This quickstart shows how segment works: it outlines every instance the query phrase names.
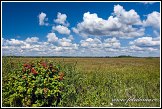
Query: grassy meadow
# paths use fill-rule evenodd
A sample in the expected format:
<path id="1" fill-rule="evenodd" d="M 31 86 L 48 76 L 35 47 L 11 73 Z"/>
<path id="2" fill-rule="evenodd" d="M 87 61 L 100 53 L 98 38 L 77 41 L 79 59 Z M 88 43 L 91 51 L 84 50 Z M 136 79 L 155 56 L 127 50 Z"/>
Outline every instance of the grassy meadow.
<path id="1" fill-rule="evenodd" d="M 3 57 L 2 60 L 2 106 L 11 106 L 5 102 L 9 100 L 8 95 L 10 94 L 6 92 L 9 90 L 4 87 L 8 87 L 8 81 L 10 78 L 11 72 L 14 76 L 14 71 L 18 69 L 21 65 L 27 62 L 42 60 L 46 61 L 50 61 L 54 63 L 62 66 L 62 70 L 66 73 L 63 81 L 64 85 L 63 95 L 61 100 L 57 106 L 60 107 L 159 107 L 160 105 L 160 58 L 15 58 Z"/>

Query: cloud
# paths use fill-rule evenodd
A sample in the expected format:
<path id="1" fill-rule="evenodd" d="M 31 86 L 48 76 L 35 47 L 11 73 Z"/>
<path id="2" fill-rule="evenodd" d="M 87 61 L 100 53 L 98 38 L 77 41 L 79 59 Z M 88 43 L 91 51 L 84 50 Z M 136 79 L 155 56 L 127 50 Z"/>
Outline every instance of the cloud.
<path id="1" fill-rule="evenodd" d="M 115 38 L 108 38 L 102 41 L 100 39 L 96 38 L 86 38 L 88 39 L 82 40 L 80 42 L 80 47 L 78 52 L 83 55 L 88 56 L 86 55 L 91 56 L 103 56 L 114 55 L 118 54 L 118 56 L 121 52 L 120 51 L 120 44 L 119 40 L 118 40 Z"/>
<path id="2" fill-rule="evenodd" d="M 68 39 L 73 40 L 74 40 L 73 34 L 72 36 L 71 34 L 68 38 Z"/>
<path id="3" fill-rule="evenodd" d="M 149 37 L 141 37 L 143 38 L 139 38 L 133 41 L 129 42 L 129 44 L 134 45 L 140 47 L 155 47 L 160 45 L 160 42 L 159 37 L 155 38 Z"/>
<path id="4" fill-rule="evenodd" d="M 23 52 L 23 48 L 20 47 L 24 47 L 29 45 L 31 44 L 27 44 L 27 42 L 22 40 L 12 39 L 7 40 L 9 39 L 4 39 L 3 37 L 2 51 L 3 55 L 7 54 L 5 55 L 11 55 L 9 54 L 14 55 L 12 54 L 17 55 L 15 54 L 19 55 Z"/>
<path id="5" fill-rule="evenodd" d="M 16 55 L 21 56 L 19 55 L 30 56 L 53 56 L 59 55 L 57 56 L 64 55 L 73 55 L 77 52 L 75 51 L 78 50 L 79 44 L 74 43 L 69 39 L 65 38 L 59 39 L 57 39 L 54 33 L 48 33 L 48 41 L 46 42 L 40 42 L 38 39 L 37 42 L 29 41 L 29 39 L 34 39 L 32 38 L 28 38 L 25 40 L 21 40 L 13 39 L 7 40 L 3 38 L 2 50 L 2 54 L 5 55 Z M 51 42 L 56 42 L 54 43 L 49 43 Z"/>
<path id="6" fill-rule="evenodd" d="M 63 48 L 61 49 L 63 50 L 77 50 L 79 45 L 80 44 L 72 43 L 72 40 L 65 38 L 61 38 L 63 39 L 59 39 L 58 42 L 58 46 Z"/>
<path id="7" fill-rule="evenodd" d="M 115 38 L 109 38 L 105 40 L 104 41 L 103 46 L 106 48 L 117 48 L 115 49 L 120 48 L 120 44 L 119 40 L 118 40 Z"/>
<path id="8" fill-rule="evenodd" d="M 94 39 L 90 38 L 85 39 L 87 40 L 81 40 L 80 43 L 82 47 L 93 48 L 97 48 L 100 47 L 98 48 L 102 47 L 102 43 L 99 39 L 95 38 Z"/>
<path id="9" fill-rule="evenodd" d="M 47 17 L 46 19 L 46 14 L 42 12 L 38 15 L 39 21 L 39 25 L 43 26 L 44 25 L 48 26 L 47 25 L 49 24 L 44 22 L 49 20 L 48 19 Z"/>
<path id="10" fill-rule="evenodd" d="M 77 28 L 73 27 L 72 30 L 74 33 L 79 34 L 79 30 L 78 29 L 80 28 Z"/>
<path id="11" fill-rule="evenodd" d="M 55 42 L 59 39 L 58 38 L 55 33 L 48 33 L 48 35 L 46 37 L 48 38 L 48 42 Z"/>
<path id="12" fill-rule="evenodd" d="M 26 42 L 15 39 L 11 39 L 9 40 L 5 40 L 3 41 L 4 45 L 17 46 L 24 45 L 25 43 Z"/>
<path id="13" fill-rule="evenodd" d="M 156 37 L 160 37 L 160 33 L 158 31 L 154 30 L 153 33 L 154 33 Z"/>
<path id="14" fill-rule="evenodd" d="M 24 40 L 12 39 L 6 39 L 2 38 L 2 48 L 3 54 L 10 54 L 11 51 L 15 55 L 21 55 L 19 54 L 28 55 L 35 55 L 43 56 L 41 55 L 52 56 L 91 56 L 108 56 L 112 55 L 112 56 L 124 54 L 128 55 L 132 53 L 133 54 L 146 56 L 149 54 L 157 53 L 154 55 L 159 55 L 160 49 L 160 13 L 155 11 L 147 15 L 147 17 L 145 20 L 141 21 L 140 17 L 136 11 L 132 9 L 128 10 L 124 9 L 123 6 L 118 5 L 114 5 L 113 11 L 111 15 L 104 19 L 100 17 L 95 13 L 85 12 L 83 15 L 83 21 L 79 22 L 75 27 L 71 28 L 73 32 L 80 35 L 84 37 L 82 40 L 75 40 L 70 28 L 68 28 L 69 24 L 67 21 L 67 15 L 59 12 L 57 14 L 57 18 L 53 21 L 57 24 L 52 27 L 52 32 L 46 35 L 47 40 L 41 42 L 38 37 L 28 37 Z M 48 19 L 45 13 L 41 12 L 38 17 L 39 17 L 39 25 L 50 25 L 47 23 Z M 148 36 L 148 37 L 144 36 L 146 31 L 145 30 L 146 27 L 153 27 L 152 33 L 155 37 Z M 124 41 L 124 47 L 120 41 L 121 38 L 127 39 L 128 38 L 136 39 L 129 42 L 128 44 Z M 56 30 L 60 34 L 66 35 L 67 37 L 60 38 L 55 34 Z M 139 36 L 141 38 L 135 38 Z"/>
<path id="15" fill-rule="evenodd" d="M 72 44 L 70 39 L 63 38 L 58 40 L 59 46 L 67 47 L 66 46 L 68 47 L 72 45 L 70 44 Z"/>
<path id="16" fill-rule="evenodd" d="M 118 40 L 115 38 L 108 38 L 103 41 L 103 42 L 97 38 L 91 39 L 93 38 L 88 38 L 84 40 L 82 40 L 81 39 L 80 44 L 82 47 L 93 48 L 101 48 L 99 49 L 108 48 L 113 48 L 117 49 L 120 48 L 120 44 L 119 40 Z"/>
<path id="17" fill-rule="evenodd" d="M 84 13 L 83 18 L 83 22 L 79 23 L 78 23 L 76 28 L 73 28 L 73 32 L 78 33 L 83 36 L 91 36 L 89 35 L 93 36 L 108 35 L 110 35 L 110 31 L 120 30 L 119 29 L 121 28 L 121 24 L 118 21 L 118 19 L 114 18 L 111 16 L 108 20 L 104 20 L 104 19 L 98 17 L 96 13 L 92 14 L 89 13 L 91 12 L 86 12 L 88 13 Z"/>
<path id="18" fill-rule="evenodd" d="M 134 45 L 131 46 L 127 49 L 130 50 L 126 52 L 134 52 L 139 53 L 144 52 L 142 53 L 146 52 L 150 52 L 148 53 L 152 52 L 156 52 L 160 50 L 158 48 L 148 47 L 141 47 Z"/>
<path id="19" fill-rule="evenodd" d="M 59 12 L 58 11 L 57 18 L 58 19 L 54 19 L 54 22 L 59 24 L 63 24 L 65 26 L 69 26 L 69 23 L 65 20 L 67 19 L 67 15 L 66 14 L 62 14 Z"/>
<path id="20" fill-rule="evenodd" d="M 70 33 L 70 31 L 67 27 L 60 25 L 56 26 L 54 26 L 53 25 L 52 30 L 54 30 L 60 33 L 60 34 L 64 34 L 69 35 Z"/>
<path id="21" fill-rule="evenodd" d="M 109 16 L 107 20 L 97 17 L 99 16 L 95 13 L 92 14 L 89 12 L 84 13 L 83 17 L 83 21 L 77 24 L 77 26 L 72 28 L 73 32 L 80 35 L 84 37 L 93 36 L 109 36 L 125 38 L 130 38 L 134 37 L 143 36 L 144 34 L 145 29 L 142 26 L 141 28 L 142 23 L 141 23 L 139 15 L 132 9 L 133 10 L 127 11 L 123 8 L 123 7 L 119 5 L 115 5 L 114 7 L 114 11 L 113 16 Z"/>
<path id="22" fill-rule="evenodd" d="M 123 7 L 119 5 L 115 5 L 114 8 L 114 13 L 116 17 L 117 15 L 117 19 L 118 18 L 121 23 L 122 21 L 122 24 L 132 25 L 136 25 L 134 24 L 138 25 L 142 24 L 141 19 L 140 21 L 140 16 L 134 11 L 136 10 L 131 9 L 130 11 L 126 11 Z"/>
<path id="23" fill-rule="evenodd" d="M 160 13 L 155 11 L 147 15 L 147 19 L 143 21 L 143 24 L 146 28 L 147 26 L 151 26 L 155 29 L 158 29 L 159 31 L 160 27 Z"/>
<path id="24" fill-rule="evenodd" d="M 151 53 L 152 54 L 154 53 L 155 55 L 153 56 L 159 56 L 159 47 L 157 47 L 155 46 L 160 44 L 157 42 L 158 42 L 160 37 L 152 38 L 153 39 L 147 38 L 142 38 L 142 40 L 147 39 L 147 41 L 140 41 L 136 39 L 134 42 L 141 42 L 147 45 L 146 42 L 149 42 L 150 45 L 150 42 L 152 46 L 146 46 L 148 47 L 140 46 L 136 43 L 133 43 L 128 46 L 122 47 L 119 40 L 115 38 L 110 38 L 104 39 L 102 42 L 100 39 L 96 38 L 88 38 L 84 40 L 82 40 L 78 43 L 74 43 L 71 39 L 67 38 L 63 37 L 65 38 L 62 38 L 55 40 L 55 43 L 50 43 L 49 41 L 45 41 L 41 42 L 39 40 L 32 42 L 28 41 L 29 38 L 28 38 L 24 40 L 12 39 L 6 39 L 2 38 L 2 54 L 4 55 L 8 55 L 13 54 L 11 55 L 16 55 L 21 56 L 19 55 L 28 56 L 107 56 L 124 55 L 122 54 L 129 55 L 133 55 L 131 54 L 138 56 L 147 56 Z M 49 33 L 48 35 L 55 36 L 53 33 Z M 30 38 L 31 40 L 32 38 L 32 37 Z M 150 41 L 151 39 L 151 43 Z"/>
<path id="25" fill-rule="evenodd" d="M 37 37 L 33 37 L 29 38 L 29 36 L 26 40 L 26 42 L 33 43 L 34 42 L 38 42 L 39 38 Z"/>
<path id="26" fill-rule="evenodd" d="M 151 42 L 150 41 L 149 44 L 151 43 L 151 45 L 151 46 L 147 44 L 143 40 L 141 45 L 146 44 L 145 46 L 140 46 L 139 44 L 135 43 L 130 44 L 130 46 L 121 46 L 120 41 L 114 37 L 113 38 L 109 38 L 105 39 L 102 41 L 100 39 L 96 38 L 88 38 L 84 40 L 81 40 L 80 43 L 79 54 L 91 56 L 95 56 L 99 55 L 99 56 L 103 55 L 104 56 L 108 56 L 113 55 L 111 56 L 120 55 L 127 55 L 144 56 L 148 56 L 153 53 L 155 53 L 157 56 L 159 52 L 158 42 L 155 42 L 159 40 L 159 38 L 152 38 Z M 140 41 L 138 40 L 140 39 L 136 40 L 134 41 L 136 42 Z M 148 41 L 150 40 L 148 37 L 148 39 L 146 38 Z M 142 38 L 142 40 L 146 39 L 144 38 Z"/>

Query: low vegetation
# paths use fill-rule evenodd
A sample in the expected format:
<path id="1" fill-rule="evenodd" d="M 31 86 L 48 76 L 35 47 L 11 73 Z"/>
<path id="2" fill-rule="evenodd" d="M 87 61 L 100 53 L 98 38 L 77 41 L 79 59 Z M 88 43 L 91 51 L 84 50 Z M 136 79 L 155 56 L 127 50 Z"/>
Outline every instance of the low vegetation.
<path id="1" fill-rule="evenodd" d="M 5 107 L 31 107 L 35 106 L 52 107 L 56 106 L 61 107 L 113 107 L 160 107 L 160 58 L 128 58 L 124 57 L 120 58 L 21 58 L 23 57 L 17 58 L 3 57 L 2 62 L 2 105 Z"/>

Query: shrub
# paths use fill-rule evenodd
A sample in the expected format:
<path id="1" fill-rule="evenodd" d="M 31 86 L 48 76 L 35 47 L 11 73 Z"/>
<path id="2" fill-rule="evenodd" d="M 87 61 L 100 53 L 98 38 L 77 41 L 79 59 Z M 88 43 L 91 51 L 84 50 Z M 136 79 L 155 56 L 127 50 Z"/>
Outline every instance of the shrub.
<path id="1" fill-rule="evenodd" d="M 61 69 L 59 65 L 54 65 L 53 63 L 49 63 L 41 61 L 36 61 L 38 62 L 30 63 L 25 63 L 18 68 L 17 70 L 10 72 L 11 73 L 9 78 L 10 78 L 7 83 L 3 89 L 3 96 L 5 96 L 4 105 L 6 106 L 10 106 L 14 107 L 14 106 L 18 107 L 22 106 L 27 107 L 32 107 L 36 106 L 37 107 L 44 106 L 48 107 L 53 106 L 58 106 L 58 105 L 60 102 L 63 91 L 62 91 L 64 87 L 63 80 L 65 75 L 63 71 L 61 71 Z"/>

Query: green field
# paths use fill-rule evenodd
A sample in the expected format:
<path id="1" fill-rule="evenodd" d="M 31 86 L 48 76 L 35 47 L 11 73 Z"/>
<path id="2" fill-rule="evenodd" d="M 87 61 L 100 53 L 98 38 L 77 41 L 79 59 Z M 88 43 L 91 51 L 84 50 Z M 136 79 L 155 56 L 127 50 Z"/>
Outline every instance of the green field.
<path id="1" fill-rule="evenodd" d="M 9 99 L 8 97 L 10 93 L 6 93 L 9 89 L 5 88 L 10 86 L 7 85 L 12 73 L 14 76 L 14 71 L 18 69 L 21 65 L 21 64 L 33 61 L 43 60 L 46 61 L 50 61 L 54 63 L 62 66 L 62 70 L 66 73 L 63 81 L 64 85 L 63 96 L 61 100 L 57 106 L 60 107 L 101 107 L 160 107 L 160 58 L 2 58 L 2 104 L 5 108 L 5 106 L 12 106 L 6 103 Z"/>

